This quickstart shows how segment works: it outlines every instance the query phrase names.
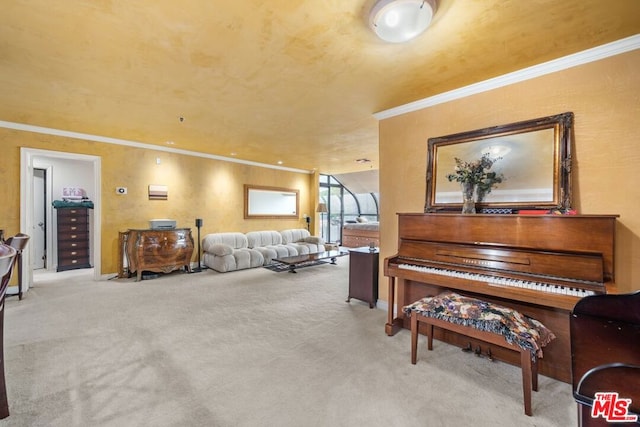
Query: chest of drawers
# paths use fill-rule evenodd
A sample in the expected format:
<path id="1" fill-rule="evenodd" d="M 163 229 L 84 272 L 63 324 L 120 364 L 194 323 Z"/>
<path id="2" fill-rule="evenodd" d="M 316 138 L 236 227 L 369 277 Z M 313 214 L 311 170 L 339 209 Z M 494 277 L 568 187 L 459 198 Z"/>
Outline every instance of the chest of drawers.
<path id="1" fill-rule="evenodd" d="M 90 262 L 89 241 L 89 217 L 88 208 L 63 207 L 65 208 L 57 208 L 57 246 L 58 258 L 57 271 L 62 271 L 74 269 L 91 268 Z"/>
<path id="2" fill-rule="evenodd" d="M 184 267 L 187 271 L 191 272 L 190 263 L 194 248 L 193 237 L 189 228 L 178 228 L 180 229 L 160 230 L 149 229 L 141 230 L 127 230 L 125 237 L 125 247 L 129 273 L 136 272 L 138 281 L 142 279 L 142 272 L 146 271 L 167 273 Z"/>

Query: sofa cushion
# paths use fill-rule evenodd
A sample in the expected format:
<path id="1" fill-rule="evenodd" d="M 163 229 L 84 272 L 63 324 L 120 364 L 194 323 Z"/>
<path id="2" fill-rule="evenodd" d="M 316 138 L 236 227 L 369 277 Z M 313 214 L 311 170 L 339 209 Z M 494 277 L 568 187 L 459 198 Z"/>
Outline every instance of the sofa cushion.
<path id="1" fill-rule="evenodd" d="M 221 272 L 226 272 L 262 266 L 264 262 L 264 256 L 258 251 L 248 248 L 248 241 L 245 234 L 236 232 L 229 232 L 227 233 L 215 233 L 206 235 L 203 240 L 204 258 L 204 264 L 216 271 Z"/>
<path id="2" fill-rule="evenodd" d="M 272 263 L 273 259 L 292 256 L 309 253 L 307 249 L 294 244 L 284 244 L 281 234 L 276 231 L 268 230 L 266 231 L 253 231 L 246 234 L 248 242 L 248 247 L 258 251 L 262 254 L 264 265 Z"/>
<path id="3" fill-rule="evenodd" d="M 272 245 L 279 245 L 283 244 L 282 235 L 276 231 L 254 231 L 246 233 L 246 237 L 248 241 L 248 247 L 251 248 L 262 247 L 266 247 Z"/>
<path id="4" fill-rule="evenodd" d="M 290 229 L 286 230 L 280 231 L 282 237 L 282 241 L 284 244 L 293 243 L 299 242 L 304 240 L 305 238 L 310 237 L 309 231 L 305 229 Z"/>
<path id="5" fill-rule="evenodd" d="M 248 241 L 246 235 L 242 233 L 238 232 L 227 232 L 223 233 L 218 233 L 208 234 L 204 237 L 202 243 L 204 252 L 210 252 L 210 248 L 214 245 L 219 244 L 225 244 L 229 246 L 233 249 L 239 249 L 248 247 Z"/>
<path id="6" fill-rule="evenodd" d="M 206 266 L 218 272 L 223 272 L 221 273 L 237 270 L 236 258 L 232 255 L 216 256 L 211 253 L 205 252 L 203 256 L 203 261 Z"/>
<path id="7" fill-rule="evenodd" d="M 236 261 L 236 270 L 258 267 L 263 265 L 263 257 L 260 252 L 253 249 L 244 248 L 235 251 L 233 255 Z"/>
<path id="8" fill-rule="evenodd" d="M 310 235 L 309 231 L 305 229 L 288 229 L 280 232 L 283 238 L 283 243 L 296 247 L 296 248 L 300 254 L 318 253 L 324 251 L 324 241 L 322 238 Z"/>
<path id="9" fill-rule="evenodd" d="M 268 265 L 272 263 L 274 259 L 280 257 L 275 247 L 256 247 L 252 249 L 261 253 L 263 257 L 263 265 Z M 283 256 L 288 256 L 288 252 L 286 252 Z M 286 249 L 283 245 L 283 249 L 286 250 Z"/>
<path id="10" fill-rule="evenodd" d="M 222 256 L 229 255 L 233 254 L 234 249 L 230 246 L 226 244 L 223 244 L 219 243 L 221 244 L 216 244 L 208 245 L 208 249 L 205 251 L 218 256 Z"/>
<path id="11" fill-rule="evenodd" d="M 307 243 L 310 243 L 318 245 L 324 245 L 325 243 L 324 239 L 320 237 L 314 236 L 310 236 L 303 239 L 303 241 Z"/>

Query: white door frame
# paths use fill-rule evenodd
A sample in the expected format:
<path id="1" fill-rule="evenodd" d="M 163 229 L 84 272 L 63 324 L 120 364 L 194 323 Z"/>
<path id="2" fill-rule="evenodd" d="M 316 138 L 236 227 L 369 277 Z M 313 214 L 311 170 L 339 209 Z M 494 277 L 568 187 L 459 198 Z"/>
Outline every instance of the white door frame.
<path id="1" fill-rule="evenodd" d="M 21 178 L 20 189 L 20 230 L 31 230 L 33 226 L 33 180 L 34 158 L 39 157 L 45 157 L 70 160 L 88 161 L 92 163 L 94 178 L 93 184 L 94 206 L 92 236 L 93 243 L 90 250 L 93 256 L 94 272 L 94 280 L 101 280 L 101 160 L 99 156 L 54 151 L 21 147 L 21 157 L 20 174 Z M 23 268 L 23 281 L 23 291 L 27 291 L 33 282 L 33 267 L 32 263 L 33 255 L 32 245 L 27 245 L 28 255 L 22 258 Z M 49 264 L 54 260 L 48 258 Z"/>
<path id="2" fill-rule="evenodd" d="M 51 209 L 45 209 L 45 239 L 46 243 L 45 248 L 45 270 L 51 270 L 53 266 L 52 261 L 52 229 L 52 214 Z M 51 165 L 41 165 L 35 166 L 33 167 L 45 171 L 45 202 L 44 200 L 45 207 L 51 206 L 52 200 L 52 178 L 51 180 L 52 169 Z M 33 245 L 32 253 L 34 253 L 37 248 Z M 25 234 L 30 234 L 30 230 L 24 230 Z M 35 200 L 35 193 L 32 199 Z M 33 256 L 31 259 L 36 260 Z M 33 229 L 35 228 L 35 224 Z"/>

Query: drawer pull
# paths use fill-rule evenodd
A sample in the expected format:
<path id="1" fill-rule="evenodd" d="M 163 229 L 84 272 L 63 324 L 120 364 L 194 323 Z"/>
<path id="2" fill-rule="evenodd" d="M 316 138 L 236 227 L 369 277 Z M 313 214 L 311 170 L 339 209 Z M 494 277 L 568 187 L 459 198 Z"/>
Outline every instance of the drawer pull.
<path id="1" fill-rule="evenodd" d="M 77 245 L 77 243 L 72 243 L 71 245 L 72 247 L 76 247 Z"/>
<path id="2" fill-rule="evenodd" d="M 76 251 L 72 251 L 71 254 L 72 255 L 77 255 L 77 252 Z"/>
<path id="3" fill-rule="evenodd" d="M 77 210 L 70 210 L 70 213 L 77 213 Z"/>
<path id="4" fill-rule="evenodd" d="M 78 220 L 75 218 L 71 218 L 70 220 L 71 222 L 75 222 Z"/>
<path id="5" fill-rule="evenodd" d="M 74 264 L 78 262 L 77 260 L 72 260 L 71 263 Z"/>
<path id="6" fill-rule="evenodd" d="M 78 228 L 74 226 L 73 226 L 69 228 L 72 230 L 76 230 Z"/>
<path id="7" fill-rule="evenodd" d="M 77 235 L 71 235 L 70 237 L 73 239 L 77 238 Z"/>

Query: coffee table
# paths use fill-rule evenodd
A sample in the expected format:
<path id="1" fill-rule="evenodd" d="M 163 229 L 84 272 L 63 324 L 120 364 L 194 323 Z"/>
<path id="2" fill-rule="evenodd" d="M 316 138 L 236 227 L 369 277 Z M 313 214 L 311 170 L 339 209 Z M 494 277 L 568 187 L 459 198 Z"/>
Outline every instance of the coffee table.
<path id="1" fill-rule="evenodd" d="M 337 258 L 348 255 L 349 251 L 331 250 L 333 251 L 328 251 L 310 254 L 286 257 L 274 259 L 273 261 L 288 265 L 290 273 L 297 273 L 296 269 L 321 260 L 330 259 L 330 264 L 335 265 Z"/>

